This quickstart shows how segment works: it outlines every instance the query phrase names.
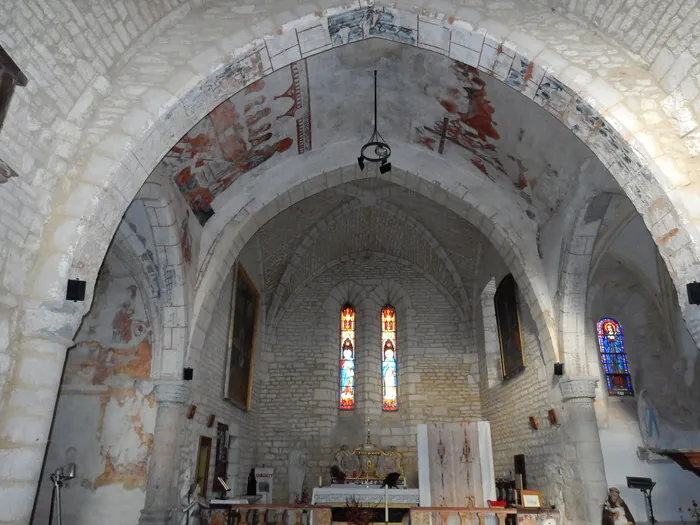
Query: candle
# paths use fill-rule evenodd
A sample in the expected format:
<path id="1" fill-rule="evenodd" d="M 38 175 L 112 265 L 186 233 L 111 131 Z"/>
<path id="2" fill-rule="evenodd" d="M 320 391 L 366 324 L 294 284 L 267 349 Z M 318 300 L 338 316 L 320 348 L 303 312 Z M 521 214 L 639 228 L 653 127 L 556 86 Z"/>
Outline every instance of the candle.
<path id="1" fill-rule="evenodd" d="M 389 522 L 388 500 L 388 485 L 385 485 L 385 522 Z"/>
<path id="2" fill-rule="evenodd" d="M 323 486 L 323 478 L 322 474 L 319 474 L 318 482 L 318 486 L 321 487 Z"/>

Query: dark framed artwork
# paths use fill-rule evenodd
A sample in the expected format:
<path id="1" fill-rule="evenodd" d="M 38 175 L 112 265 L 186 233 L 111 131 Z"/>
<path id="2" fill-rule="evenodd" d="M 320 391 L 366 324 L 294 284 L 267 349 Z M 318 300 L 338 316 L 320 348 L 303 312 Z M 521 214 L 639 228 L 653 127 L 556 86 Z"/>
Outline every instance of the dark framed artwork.
<path id="1" fill-rule="evenodd" d="M 197 454 L 196 473 L 195 478 L 196 484 L 199 488 L 199 494 L 204 497 L 207 497 L 208 482 L 210 461 L 212 442 L 211 438 L 203 436 L 200 436 L 199 445 Z"/>
<path id="2" fill-rule="evenodd" d="M 250 410 L 253 382 L 254 357 L 256 334 L 256 327 L 259 305 L 259 294 L 242 265 L 237 263 L 235 269 L 232 298 L 230 328 L 229 332 L 225 387 L 224 397 L 230 402 L 243 410 Z"/>
<path id="3" fill-rule="evenodd" d="M 501 282 L 498 286 L 494 299 L 495 312 L 497 321 L 503 379 L 510 379 L 525 368 L 523 349 L 518 309 L 518 288 L 515 280 L 510 273 Z"/>
<path id="4" fill-rule="evenodd" d="M 226 480 L 227 476 L 228 458 L 228 453 L 229 429 L 228 425 L 219 422 L 217 423 L 216 446 L 216 452 L 214 470 L 213 491 L 225 495 L 227 490 L 220 483 L 219 478 Z"/>

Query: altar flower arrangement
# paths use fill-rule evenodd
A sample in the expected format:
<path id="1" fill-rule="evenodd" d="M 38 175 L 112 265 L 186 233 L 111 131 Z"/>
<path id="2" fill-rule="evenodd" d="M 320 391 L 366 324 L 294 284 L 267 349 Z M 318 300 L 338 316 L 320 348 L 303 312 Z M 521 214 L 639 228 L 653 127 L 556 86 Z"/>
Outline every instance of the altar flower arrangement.
<path id="1" fill-rule="evenodd" d="M 296 496 L 294 502 L 296 504 L 308 504 L 309 502 L 308 492 L 305 486 L 304 488 L 303 486 L 301 494 Z"/>
<path id="2" fill-rule="evenodd" d="M 346 505 L 347 523 L 350 525 L 367 525 L 373 521 L 375 511 L 373 507 L 365 507 L 357 500 L 353 498 L 346 501 Z"/>

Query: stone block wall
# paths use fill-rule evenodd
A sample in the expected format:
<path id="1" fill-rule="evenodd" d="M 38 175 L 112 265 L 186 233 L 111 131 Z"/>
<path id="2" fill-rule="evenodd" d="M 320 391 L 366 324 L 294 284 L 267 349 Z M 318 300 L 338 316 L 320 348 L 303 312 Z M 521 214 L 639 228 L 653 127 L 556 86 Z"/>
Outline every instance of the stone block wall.
<path id="1" fill-rule="evenodd" d="M 39 489 L 33 523 L 47 523 L 51 500 L 52 485 L 49 475 L 58 468 L 75 461 L 78 475 L 62 489 L 62 513 L 64 522 L 80 525 L 98 522 L 132 525 L 138 521 L 140 511 L 144 504 L 148 464 L 152 445 L 156 411 L 154 395 L 140 388 L 141 381 L 149 379 L 151 371 L 151 327 L 138 286 L 124 266 L 110 254 L 106 259 L 98 281 L 92 310 L 85 319 L 76 337 L 76 346 L 69 350 L 44 469 Z"/>
<path id="2" fill-rule="evenodd" d="M 527 309 L 521 302 L 519 311 L 526 370 L 508 380 L 503 380 L 499 360 L 497 372 L 492 371 L 487 378 L 482 374 L 481 388 L 483 417 L 490 422 L 494 456 L 495 477 L 514 475 L 514 455 L 525 454 L 528 488 L 542 491 L 549 503 L 557 504 L 559 491 L 553 474 L 558 468 L 558 457 L 562 450 L 558 427 L 550 424 L 547 418 L 547 412 L 551 407 L 549 377 L 545 368 L 535 325 Z M 480 352 L 483 356 L 483 345 L 492 346 L 499 343 L 492 311 L 484 318 L 482 312 L 477 312 L 477 319 L 481 318 L 488 323 L 488 330 L 480 335 Z M 539 430 L 530 428 L 529 416 L 535 417 L 539 425 Z"/>
<path id="3" fill-rule="evenodd" d="M 212 496 L 215 460 L 217 423 L 228 424 L 232 445 L 229 454 L 229 462 L 227 482 L 235 495 L 245 493 L 247 476 L 251 468 L 256 466 L 257 420 L 260 411 L 260 376 L 254 372 L 254 381 L 251 409 L 247 412 L 233 405 L 223 398 L 233 289 L 233 271 L 231 271 L 222 284 L 201 354 L 191 357 L 194 375 L 192 403 L 198 407 L 192 420 L 186 420 L 181 461 L 181 492 L 185 492 L 196 476 L 196 462 L 199 440 L 203 436 L 212 438 L 212 450 L 208 478 L 207 495 Z M 248 251 L 240 257 L 249 276 L 259 290 L 261 281 L 256 262 Z M 258 328 L 256 360 L 259 361 L 265 337 L 260 329 L 265 326 L 265 318 L 262 314 L 258 321 Z M 213 413 L 216 422 L 211 427 L 207 427 L 207 421 Z M 254 371 L 259 367 L 255 362 Z"/>
<path id="4" fill-rule="evenodd" d="M 260 435 L 259 462 L 275 469 L 275 501 L 288 502 L 287 459 L 290 450 L 300 450 L 309 456 L 306 484 L 310 490 L 322 475 L 325 484 L 329 482 L 328 468 L 334 463 L 334 453 L 344 444 L 355 447 L 364 441 L 365 418 L 369 416 L 373 442 L 383 448 L 395 446 L 405 455 L 409 485 L 417 486 L 417 474 L 415 425 L 419 423 L 481 419 L 475 344 L 466 323 L 460 319 L 449 301 L 420 270 L 391 258 L 374 255 L 361 255 L 342 259 L 317 275 L 292 297 L 280 318 L 260 367 Z M 380 356 L 380 311 L 388 301 L 397 309 L 397 353 L 399 384 L 399 410 L 394 413 L 382 413 L 381 408 Z M 341 413 L 338 409 L 339 309 L 348 300 L 356 307 L 356 409 Z"/>

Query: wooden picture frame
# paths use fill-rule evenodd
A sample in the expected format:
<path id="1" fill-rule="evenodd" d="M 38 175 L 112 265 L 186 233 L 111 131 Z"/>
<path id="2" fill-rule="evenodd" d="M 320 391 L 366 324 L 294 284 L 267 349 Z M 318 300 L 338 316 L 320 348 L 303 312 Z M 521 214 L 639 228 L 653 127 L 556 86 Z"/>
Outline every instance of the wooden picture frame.
<path id="1" fill-rule="evenodd" d="M 521 492 L 521 506 L 525 508 L 542 508 L 542 496 L 540 492 L 535 490 L 527 490 L 523 489 Z"/>
<path id="2" fill-rule="evenodd" d="M 197 456 L 195 480 L 196 484 L 199 488 L 199 493 L 202 497 L 206 497 L 207 493 L 210 461 L 212 444 L 212 438 L 201 436 L 199 440 L 199 444 L 197 452 Z"/>
<path id="3" fill-rule="evenodd" d="M 258 314 L 260 299 L 260 295 L 243 267 L 240 263 L 236 263 L 234 277 L 230 315 L 230 321 L 226 370 L 224 399 L 246 412 L 250 410 L 253 385 L 254 361 Z"/>
<path id="4" fill-rule="evenodd" d="M 505 381 L 515 376 L 525 368 L 525 358 L 519 314 L 520 299 L 518 286 L 512 274 L 508 274 L 498 285 L 494 299 L 494 307 L 496 316 L 501 362 L 502 377 Z"/>

